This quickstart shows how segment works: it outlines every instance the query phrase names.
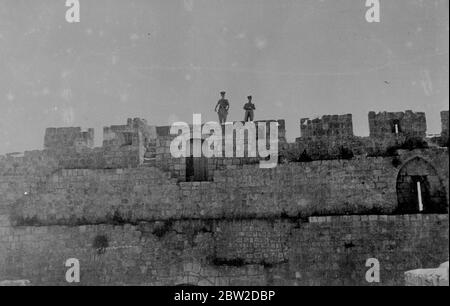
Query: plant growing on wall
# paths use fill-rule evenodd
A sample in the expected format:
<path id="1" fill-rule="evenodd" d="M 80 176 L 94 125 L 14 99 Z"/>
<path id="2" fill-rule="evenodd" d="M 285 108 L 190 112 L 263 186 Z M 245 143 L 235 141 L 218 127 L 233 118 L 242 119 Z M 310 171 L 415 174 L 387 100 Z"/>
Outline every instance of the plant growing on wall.
<path id="1" fill-rule="evenodd" d="M 94 239 L 92 246 L 97 252 L 99 255 L 104 254 L 109 246 L 108 238 L 104 235 L 97 235 Z"/>
<path id="2" fill-rule="evenodd" d="M 408 137 L 399 147 L 399 149 L 408 150 L 420 149 L 424 149 L 429 148 L 427 141 L 419 137 Z"/>
<path id="3" fill-rule="evenodd" d="M 304 150 L 300 155 L 298 159 L 299 162 L 312 162 L 313 160 L 309 154 L 308 154 L 306 150 Z"/>
<path id="4" fill-rule="evenodd" d="M 339 152 L 338 157 L 340 159 L 352 159 L 354 156 L 354 154 L 352 150 L 348 148 L 342 146 L 339 148 Z"/>
<path id="5" fill-rule="evenodd" d="M 396 156 L 392 159 L 392 164 L 395 168 L 399 167 L 402 163 L 400 159 Z"/>

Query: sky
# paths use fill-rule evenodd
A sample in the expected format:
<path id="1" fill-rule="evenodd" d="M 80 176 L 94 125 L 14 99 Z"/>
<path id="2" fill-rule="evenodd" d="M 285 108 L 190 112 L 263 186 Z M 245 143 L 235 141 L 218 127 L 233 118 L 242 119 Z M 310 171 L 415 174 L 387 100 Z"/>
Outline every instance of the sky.
<path id="1" fill-rule="evenodd" d="M 204 121 L 218 120 L 214 110 L 220 91 L 225 90 L 231 105 L 229 120 L 243 120 L 244 112 L 242 108 L 248 95 L 253 95 L 256 106 L 256 120 L 285 118 L 288 141 L 300 136 L 299 118 L 314 118 L 328 114 L 353 114 L 355 135 L 368 136 L 368 111 L 426 111 L 429 133 L 440 133 L 440 111 L 448 110 L 449 88 L 449 0 L 381 0 L 380 23 L 368 23 L 365 18 L 366 11 L 365 0 L 80 0 L 81 12 L 79 24 L 65 22 L 65 0 L 0 0 L 0 154 L 42 149 L 44 132 L 47 127 L 79 126 L 84 129 L 95 128 L 97 146 L 101 144 L 103 126 L 125 124 L 128 117 L 144 118 L 152 125 L 169 125 L 177 120 L 191 123 L 193 113 L 201 113 Z"/>

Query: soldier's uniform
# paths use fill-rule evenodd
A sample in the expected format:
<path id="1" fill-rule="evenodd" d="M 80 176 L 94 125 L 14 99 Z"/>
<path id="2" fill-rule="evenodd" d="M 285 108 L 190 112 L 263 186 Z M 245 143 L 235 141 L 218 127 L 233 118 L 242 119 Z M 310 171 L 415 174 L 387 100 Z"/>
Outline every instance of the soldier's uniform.
<path id="1" fill-rule="evenodd" d="M 229 102 L 227 99 L 223 98 L 219 100 L 216 107 L 216 111 L 218 112 L 219 120 L 220 124 L 225 124 L 227 119 L 229 107 Z M 225 93 L 223 92 L 220 94 L 224 95 Z M 217 109 L 218 107 L 218 111 Z"/>
<path id="2" fill-rule="evenodd" d="M 244 119 L 245 122 L 249 121 L 252 122 L 254 121 L 254 110 L 256 109 L 254 104 L 251 102 L 252 98 L 250 95 L 248 98 L 249 102 L 244 105 L 245 114 Z"/>

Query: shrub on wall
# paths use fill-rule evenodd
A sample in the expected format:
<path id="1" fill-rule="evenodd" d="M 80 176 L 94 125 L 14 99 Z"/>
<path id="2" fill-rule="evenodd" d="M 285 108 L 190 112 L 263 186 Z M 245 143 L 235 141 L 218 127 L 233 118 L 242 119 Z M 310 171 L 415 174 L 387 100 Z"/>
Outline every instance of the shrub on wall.
<path id="1" fill-rule="evenodd" d="M 391 146 L 384 150 L 374 150 L 366 156 L 371 157 L 394 157 L 398 156 L 398 146 Z"/>
<path id="2" fill-rule="evenodd" d="M 392 161 L 392 165 L 396 168 L 400 166 L 402 163 L 400 159 L 396 156 L 395 156 Z"/>
<path id="3" fill-rule="evenodd" d="M 297 148 L 291 148 L 293 149 L 288 149 L 281 152 L 279 160 L 280 160 L 280 163 L 288 163 L 305 162 L 309 162 L 313 161 L 312 157 L 308 154 L 306 150 L 301 151 Z"/>
<path id="4" fill-rule="evenodd" d="M 398 156 L 398 150 L 411 150 L 409 151 L 416 149 L 425 149 L 429 148 L 427 141 L 422 138 L 418 137 L 407 137 L 402 143 L 398 143 L 394 145 L 388 147 L 384 150 L 376 150 L 369 154 L 367 155 L 370 157 L 394 157 Z"/>
<path id="5" fill-rule="evenodd" d="M 437 146 L 443 147 L 447 147 L 448 149 L 449 145 L 449 138 L 441 137 L 437 137 L 439 138 L 433 139 L 434 143 L 436 143 L 439 145 Z"/>
<path id="6" fill-rule="evenodd" d="M 341 159 L 352 159 L 354 156 L 354 154 L 352 150 L 348 148 L 341 146 L 339 149 L 338 158 Z"/>
<path id="7" fill-rule="evenodd" d="M 312 162 L 313 160 L 309 154 L 308 154 L 306 150 L 304 150 L 301 154 L 298 159 L 298 162 Z"/>
<path id="8" fill-rule="evenodd" d="M 165 236 L 172 228 L 172 223 L 169 219 L 168 221 L 160 222 L 156 223 L 155 227 L 152 232 L 152 234 L 159 238 L 161 238 Z"/>
<path id="9" fill-rule="evenodd" d="M 94 239 L 92 246 L 97 252 L 99 254 L 104 254 L 109 246 L 108 238 L 106 236 L 102 235 L 97 235 Z"/>
<path id="10" fill-rule="evenodd" d="M 288 149 L 280 152 L 279 161 L 281 163 L 306 163 L 318 160 L 320 160 L 353 159 L 354 155 L 353 151 L 346 147 L 342 146 L 338 148 L 332 153 L 323 153 L 319 155 L 312 156 L 308 153 L 306 149 L 302 151 L 298 148 Z"/>
<path id="11" fill-rule="evenodd" d="M 429 148 L 428 143 L 423 139 L 419 137 L 408 137 L 399 147 L 399 149 L 408 150 L 420 149 L 424 149 Z"/>

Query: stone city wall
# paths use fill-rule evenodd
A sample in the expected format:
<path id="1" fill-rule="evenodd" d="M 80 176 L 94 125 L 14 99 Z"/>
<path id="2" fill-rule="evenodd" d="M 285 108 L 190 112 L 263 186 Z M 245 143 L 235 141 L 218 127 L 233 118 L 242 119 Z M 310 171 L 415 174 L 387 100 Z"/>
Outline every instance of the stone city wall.
<path id="1" fill-rule="evenodd" d="M 378 113 L 372 112 L 369 113 L 369 121 L 370 137 L 383 137 L 395 134 L 405 135 L 415 137 L 425 138 L 427 129 L 426 116 L 424 112 L 414 112 L 409 110 L 405 112 L 382 112 Z"/>
<path id="2" fill-rule="evenodd" d="M 326 115 L 319 119 L 319 118 L 314 119 L 304 118 L 300 120 L 300 132 L 302 138 L 321 137 L 349 137 L 353 136 L 353 126 L 352 117 L 351 113 L 346 115 Z"/>
<path id="3" fill-rule="evenodd" d="M 434 167 L 441 186 L 445 191 L 448 204 L 448 150 L 443 148 L 432 149 L 412 151 L 401 151 L 399 157 L 381 158 L 356 157 L 350 160 L 317 161 L 308 163 L 296 163 L 281 165 L 273 169 L 260 169 L 258 165 L 248 165 L 240 168 L 214 172 L 214 180 L 210 182 L 179 182 L 168 173 L 152 167 L 143 166 L 138 168 L 101 170 L 84 169 L 58 170 L 45 177 L 30 177 L 14 178 L 22 181 L 19 187 L 7 182 L 2 184 L 2 198 L 16 200 L 11 207 L 14 221 L 23 225 L 33 224 L 46 225 L 54 224 L 63 225 L 73 225 L 83 223 L 110 223 L 115 219 L 133 223 L 143 220 L 153 220 L 211 218 L 239 218 L 277 216 L 285 215 L 290 217 L 320 215 L 357 214 L 377 213 L 390 214 L 397 210 L 397 177 L 400 170 L 408 161 L 418 157 Z"/>
<path id="4" fill-rule="evenodd" d="M 110 225 L 19 227 L 11 227 L 7 216 L 0 216 L 0 278 L 11 280 L 27 280 L 33 285 L 68 285 L 65 279 L 67 258 L 76 258 L 80 261 L 81 281 L 78 285 L 178 285 L 182 284 L 203 285 L 404 285 L 404 272 L 419 266 L 433 267 L 448 259 L 448 215 L 363 215 L 359 216 L 333 216 L 313 217 L 308 220 L 292 220 L 283 218 L 238 220 L 189 220 L 169 222 L 141 222 L 135 225 Z M 370 258 L 378 259 L 380 266 L 380 283 L 367 283 L 365 275 L 368 269 L 365 262 Z"/>
<path id="5" fill-rule="evenodd" d="M 367 143 L 374 140 L 374 147 L 390 145 L 391 137 L 375 137 L 362 141 L 353 137 L 339 137 L 334 146 L 348 145 L 356 154 L 350 158 L 284 163 L 272 169 L 259 169 L 258 159 L 234 158 L 208 160 L 208 175 L 202 182 L 186 182 L 186 158 L 174 159 L 167 150 L 173 137 L 165 134 L 167 129 L 149 126 L 142 119 L 131 119 L 126 125 L 107 127 L 102 148 L 92 148 L 90 144 L 91 134 L 77 129 L 62 134 L 71 136 L 58 145 L 61 132 L 47 131 L 45 150 L 0 156 L 0 280 L 29 280 L 31 284 L 65 284 L 65 261 L 70 258 L 79 258 L 81 266 L 81 285 L 174 285 L 183 284 L 206 285 L 367 285 L 365 261 L 369 258 L 379 259 L 381 271 L 381 285 L 404 285 L 404 272 L 418 267 L 433 268 L 448 259 L 448 231 L 449 161 L 448 148 L 436 147 L 399 151 L 393 156 L 367 154 Z M 446 201 L 447 213 L 405 214 L 399 211 L 399 200 L 414 195 L 414 190 L 403 189 L 399 196 L 399 186 L 412 177 L 433 177 L 429 182 L 433 200 Z M 317 143 L 318 157 L 328 148 L 331 137 L 309 139 Z M 286 144 L 281 132 L 281 151 L 292 144 L 314 153 L 306 143 Z M 418 125 L 410 128 L 420 136 L 423 127 L 418 119 Z"/>

